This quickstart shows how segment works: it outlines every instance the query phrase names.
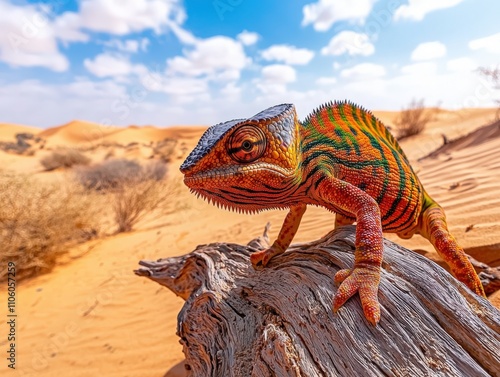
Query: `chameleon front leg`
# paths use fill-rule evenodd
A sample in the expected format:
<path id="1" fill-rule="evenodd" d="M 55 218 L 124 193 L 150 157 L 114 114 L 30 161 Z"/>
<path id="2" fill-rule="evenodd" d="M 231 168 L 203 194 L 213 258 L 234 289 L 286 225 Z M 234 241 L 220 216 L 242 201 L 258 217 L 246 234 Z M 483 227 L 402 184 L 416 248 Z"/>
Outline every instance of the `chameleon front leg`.
<path id="1" fill-rule="evenodd" d="M 351 297 L 358 291 L 366 319 L 375 326 L 380 321 L 380 308 L 378 300 L 378 288 L 380 280 L 380 269 L 382 261 L 383 247 L 383 240 L 380 210 L 376 201 L 365 192 L 355 186 L 333 177 L 331 177 L 322 181 L 318 188 L 318 193 L 322 200 L 332 205 L 332 209 L 339 208 L 354 215 L 357 220 L 355 261 L 353 269 L 344 269 L 337 272 L 334 279 L 336 284 L 340 284 L 333 301 L 333 307 L 334 313 Z"/>
<path id="2" fill-rule="evenodd" d="M 284 253 L 289 246 L 298 229 L 302 217 L 306 209 L 306 204 L 298 204 L 290 207 L 289 213 L 287 215 L 277 238 L 269 249 L 259 251 L 252 254 L 250 258 L 252 265 L 256 268 L 260 266 L 265 267 L 274 256 Z"/>

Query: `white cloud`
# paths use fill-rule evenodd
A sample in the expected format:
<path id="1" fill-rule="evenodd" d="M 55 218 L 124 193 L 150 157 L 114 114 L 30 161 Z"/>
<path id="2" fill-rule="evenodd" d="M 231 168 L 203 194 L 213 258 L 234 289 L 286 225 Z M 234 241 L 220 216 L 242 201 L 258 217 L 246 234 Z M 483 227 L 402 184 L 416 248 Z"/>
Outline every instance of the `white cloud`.
<path id="1" fill-rule="evenodd" d="M 81 0 L 78 12 L 66 12 L 60 15 L 56 15 L 59 3 L 14 5 L 9 0 L 0 0 L 0 27 L 2 31 L 0 35 L 0 60 L 13 66 L 41 66 L 57 71 L 66 71 L 69 66 L 69 60 L 59 51 L 58 42 L 86 42 L 90 37 L 81 31 L 85 29 L 92 31 L 121 35 L 151 29 L 159 33 L 172 25 L 182 22 L 185 17 L 183 9 L 179 4 L 179 0 Z M 114 47 L 121 51 L 132 52 L 146 49 L 149 42 L 146 38 L 140 41 L 128 40 L 115 43 Z"/>
<path id="2" fill-rule="evenodd" d="M 437 64 L 433 62 L 420 62 L 422 63 L 417 63 L 404 66 L 401 69 L 402 74 L 411 75 L 415 77 L 427 77 L 436 75 L 437 71 Z"/>
<path id="3" fill-rule="evenodd" d="M 116 39 L 112 39 L 108 41 L 102 42 L 103 45 L 110 48 L 115 49 L 122 52 L 132 53 L 136 53 L 140 51 L 146 51 L 149 44 L 150 43 L 148 38 L 143 38 L 139 40 L 131 39 L 124 40 Z"/>
<path id="4" fill-rule="evenodd" d="M 372 63 L 362 63 L 349 68 L 343 69 L 340 73 L 341 77 L 351 80 L 368 80 L 385 76 L 386 72 L 385 68 L 381 65 L 376 64 Z"/>
<path id="5" fill-rule="evenodd" d="M 317 2 L 308 4 L 303 7 L 303 16 L 302 25 L 306 26 L 312 23 L 315 30 L 320 31 L 327 31 L 335 22 L 342 21 L 351 21 L 359 23 L 363 23 L 370 13 L 376 0 L 357 0 L 354 5 L 352 1 L 348 0 L 318 0 Z"/>
<path id="6" fill-rule="evenodd" d="M 455 108 L 485 106 L 490 106 L 494 104 L 495 94 L 481 82 L 477 74 L 471 73 L 466 74 L 462 73 L 439 74 L 430 72 L 426 74 L 404 74 L 389 78 L 376 79 L 368 84 L 364 81 L 349 82 L 335 88 L 335 93 L 340 93 L 344 96 L 372 110 L 389 109 L 397 110 L 406 105 L 414 98 L 425 98 L 426 105 L 430 106 L 439 105 L 446 108 Z"/>
<path id="7" fill-rule="evenodd" d="M 474 60 L 468 57 L 461 57 L 463 58 L 458 58 L 450 60 L 446 63 L 446 66 L 449 71 L 459 73 L 463 72 L 464 73 L 471 72 L 477 69 L 478 65 Z"/>
<path id="8" fill-rule="evenodd" d="M 107 125 L 152 124 L 161 125 L 178 123 L 187 124 L 191 123 L 204 124 L 221 119 L 221 109 L 228 110 L 224 105 L 228 100 L 226 96 L 212 98 L 208 93 L 205 80 L 191 78 L 166 80 L 163 76 L 153 91 L 138 83 L 130 87 L 119 84 L 114 80 L 108 79 L 94 81 L 84 78 L 65 84 L 50 84 L 34 80 L 26 80 L 10 84 L 0 83 L 0 113 L 4 114 L 2 121 L 46 127 L 65 123 L 73 119 L 82 119 Z M 193 101 L 197 101 L 198 105 L 205 103 L 210 107 L 215 106 L 210 121 L 200 115 L 200 111 L 191 111 Z M 165 101 L 165 96 L 159 100 L 155 100 L 154 91 L 169 94 L 171 101 Z M 247 104 L 234 105 L 234 113 L 243 111 Z"/>
<path id="9" fill-rule="evenodd" d="M 233 39 L 223 36 L 216 36 L 209 38 L 196 41 L 193 49 L 185 52 L 185 56 L 177 56 L 167 60 L 167 72 L 170 74 L 181 74 L 189 76 L 193 76 L 222 74 L 234 79 L 239 78 L 239 73 L 250 61 L 245 54 L 241 44 Z"/>
<path id="10" fill-rule="evenodd" d="M 328 45 L 320 50 L 323 55 L 341 55 L 346 53 L 350 55 L 360 55 L 367 56 L 373 54 L 375 50 L 374 45 L 370 41 L 368 35 L 351 31 L 342 31 L 331 39 Z"/>
<path id="11" fill-rule="evenodd" d="M 196 101 L 200 103 L 210 102 L 215 89 L 208 86 L 212 83 L 220 88 L 217 97 L 228 99 L 234 102 L 239 97 L 240 89 L 236 85 L 236 81 L 240 78 L 241 70 L 251 63 L 251 59 L 246 56 L 243 46 L 243 42 L 224 36 L 216 36 L 205 39 L 199 39 L 187 31 L 178 26 L 173 26 L 172 29 L 182 42 L 188 45 L 189 49 L 184 50 L 183 56 L 176 56 L 167 60 L 165 73 L 156 74 L 153 84 L 154 90 L 170 94 L 172 102 L 186 104 Z M 245 34 L 246 42 L 251 42 L 249 36 Z"/>
<path id="12" fill-rule="evenodd" d="M 238 88 L 234 83 L 228 83 L 227 85 L 222 88 L 221 88 L 220 92 L 222 96 L 233 102 L 239 99 L 241 94 L 242 90 L 239 86 Z"/>
<path id="13" fill-rule="evenodd" d="M 82 28 L 94 31 L 108 33 L 118 35 L 124 35 L 149 29 L 153 29 L 156 33 L 160 33 L 172 23 L 181 23 L 185 19 L 185 15 L 177 0 L 82 0 L 79 7 L 78 13 L 70 12 L 66 12 L 61 16 L 61 20 L 67 24 L 79 29 Z"/>
<path id="14" fill-rule="evenodd" d="M 180 26 L 174 23 L 170 23 L 169 25 L 172 31 L 180 41 L 184 44 L 191 45 L 195 45 L 198 41 L 198 39 L 190 32 L 184 29 Z"/>
<path id="15" fill-rule="evenodd" d="M 390 109 L 397 110 L 408 104 L 412 98 L 425 98 L 427 105 L 439 104 L 446 108 L 455 108 L 479 106 L 490 107 L 495 105 L 494 100 L 499 96 L 488 83 L 475 72 L 446 72 L 438 74 L 436 70 L 426 68 L 436 64 L 430 62 L 416 63 L 404 73 L 394 72 L 395 77 L 381 77 L 370 80 L 341 80 L 337 83 L 322 86 L 314 85 L 312 90 L 297 90 L 285 87 L 295 79 L 293 75 L 281 77 L 268 72 L 267 78 L 271 80 L 265 87 L 262 78 L 242 89 L 228 82 L 216 95 L 208 91 L 207 80 L 196 78 L 174 78 L 170 80 L 159 74 L 155 91 L 167 93 L 169 98 L 154 96 L 146 89 L 139 85 L 128 87 L 106 79 L 93 82 L 86 78 L 67 84 L 45 84 L 38 81 L 20 81 L 10 84 L 0 81 L 0 111 L 3 121 L 41 126 L 54 126 L 76 118 L 108 124 L 126 125 L 131 124 L 153 124 L 162 126 L 178 124 L 213 124 L 226 120 L 252 115 L 263 109 L 279 103 L 288 102 L 296 104 L 299 117 L 303 119 L 308 113 L 321 104 L 332 99 L 349 99 L 371 110 Z M 251 93 L 249 98 L 238 99 L 238 94 L 247 92 Z M 259 93 L 250 91 L 256 85 Z"/>
<path id="16" fill-rule="evenodd" d="M 468 43 L 468 47 L 472 50 L 484 50 L 490 53 L 495 54 L 500 54 L 500 32 L 492 35 L 485 37 L 473 40 Z"/>
<path id="17" fill-rule="evenodd" d="M 114 102 L 127 95 L 125 88 L 111 80 L 92 82 L 87 79 L 83 79 L 66 84 L 48 84 L 35 80 L 27 80 L 9 84 L 0 84 L 0 113 L 8 115 L 3 117 L 11 122 L 29 124 L 39 126 L 52 126 L 67 122 L 73 119 L 84 119 L 103 123 L 105 119 L 116 118 L 117 124 L 119 115 L 112 108 Z"/>
<path id="18" fill-rule="evenodd" d="M 0 34 L 0 60 L 12 66 L 40 66 L 56 71 L 64 71 L 68 69 L 69 65 L 68 59 L 59 51 L 56 31 L 54 23 L 50 19 L 50 9 L 41 5 L 31 5 L 17 6 L 9 3 L 8 1 L 0 0 L 0 29 L 2 30 Z M 74 35 L 65 38 L 76 37 L 83 37 Z"/>
<path id="19" fill-rule="evenodd" d="M 261 92 L 265 94 L 278 94 L 286 92 L 286 85 L 296 81 L 296 72 L 294 68 L 290 66 L 286 65 L 278 64 L 264 66 L 261 71 L 262 75 L 261 79 L 255 80 L 254 82 Z"/>
<path id="20" fill-rule="evenodd" d="M 54 28 L 54 32 L 58 39 L 64 42 L 86 42 L 90 39 L 88 35 L 81 31 L 78 22 L 78 15 L 75 13 L 64 13 L 64 14 L 55 18 L 53 24 Z"/>
<path id="21" fill-rule="evenodd" d="M 84 65 L 88 71 L 98 77 L 110 77 L 127 76 L 133 73 L 138 74 L 145 71 L 145 67 L 139 65 L 135 65 L 130 62 L 128 58 L 124 56 L 106 53 L 103 53 L 96 56 L 93 60 L 89 59 L 84 59 Z"/>
<path id="22" fill-rule="evenodd" d="M 408 19 L 417 21 L 421 21 L 430 12 L 442 9 L 453 7 L 461 3 L 464 0 L 438 0 L 440 1 L 432 0 L 409 0 L 408 4 L 401 5 L 394 13 L 394 20 L 404 19 Z"/>
<path id="23" fill-rule="evenodd" d="M 255 44 L 258 40 L 260 35 L 254 32 L 250 32 L 246 30 L 244 30 L 244 31 L 237 35 L 237 38 L 242 44 L 247 46 Z"/>
<path id="24" fill-rule="evenodd" d="M 310 50 L 303 48 L 298 48 L 294 46 L 286 45 L 274 45 L 262 51 L 261 54 L 264 59 L 270 61 L 276 61 L 291 65 L 305 65 L 309 63 L 314 56 L 314 52 Z"/>
<path id="25" fill-rule="evenodd" d="M 296 80 L 296 72 L 294 68 L 286 65 L 274 64 L 275 65 L 270 65 L 263 67 L 262 72 L 262 76 L 265 81 L 270 82 L 282 84 L 293 82 Z"/>
<path id="26" fill-rule="evenodd" d="M 317 79 L 316 79 L 315 83 L 318 85 L 323 86 L 332 86 L 336 84 L 338 80 L 334 77 L 321 77 Z"/>
<path id="27" fill-rule="evenodd" d="M 167 77 L 162 79 L 158 88 L 158 91 L 162 92 L 176 96 L 190 95 L 208 93 L 208 85 L 206 80 L 197 78 L 185 77 Z"/>
<path id="28" fill-rule="evenodd" d="M 446 47 L 443 43 L 436 41 L 431 42 L 427 42 L 419 44 L 413 51 L 411 54 L 411 60 L 416 61 L 431 60 L 445 56 L 447 51 Z"/>

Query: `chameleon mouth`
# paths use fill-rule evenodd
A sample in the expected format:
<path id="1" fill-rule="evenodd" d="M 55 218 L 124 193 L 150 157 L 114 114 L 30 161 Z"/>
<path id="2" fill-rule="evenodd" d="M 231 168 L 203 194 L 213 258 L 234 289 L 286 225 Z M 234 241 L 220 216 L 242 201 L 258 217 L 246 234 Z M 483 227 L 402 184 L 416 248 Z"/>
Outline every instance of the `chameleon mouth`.
<path id="1" fill-rule="evenodd" d="M 271 164 L 262 162 L 254 164 L 242 166 L 234 165 L 222 168 L 213 169 L 192 174 L 187 173 L 184 177 L 184 183 L 189 187 L 201 185 L 201 186 L 208 181 L 225 179 L 226 180 L 232 177 L 238 177 L 246 175 L 251 175 L 257 172 L 267 171 L 283 178 L 291 177 L 294 173 L 287 169 Z"/>
<path id="2" fill-rule="evenodd" d="M 218 208 L 239 213 L 252 214 L 258 213 L 264 211 L 289 208 L 289 206 L 285 204 L 266 204 L 258 203 L 250 197 L 244 202 L 240 201 L 236 203 L 233 201 L 227 200 L 223 194 L 222 196 L 219 192 L 208 190 L 201 188 L 190 188 L 190 192 L 198 198 L 206 201 L 210 204 L 217 206 Z"/>

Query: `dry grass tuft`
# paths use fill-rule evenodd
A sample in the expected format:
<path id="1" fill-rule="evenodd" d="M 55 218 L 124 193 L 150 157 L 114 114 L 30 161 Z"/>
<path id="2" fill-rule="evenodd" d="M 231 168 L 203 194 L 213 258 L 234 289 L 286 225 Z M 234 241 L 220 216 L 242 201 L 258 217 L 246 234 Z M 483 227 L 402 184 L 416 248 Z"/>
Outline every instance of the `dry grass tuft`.
<path id="1" fill-rule="evenodd" d="M 157 161 L 142 165 L 135 161 L 123 159 L 105 161 L 99 165 L 78 169 L 77 174 L 77 179 L 83 187 L 89 190 L 97 190 L 106 195 L 110 195 L 109 201 L 112 207 L 117 228 L 117 232 L 124 232 L 131 231 L 137 223 L 149 215 L 155 214 L 160 215 L 171 212 L 176 208 L 174 197 L 178 185 L 164 179 L 168 168 L 164 163 Z"/>
<path id="2" fill-rule="evenodd" d="M 90 196 L 73 186 L 41 183 L 31 178 L 0 173 L 0 234 L 2 251 L 0 255 L 0 265 L 6 265 L 8 261 L 16 262 L 18 278 L 33 276 L 51 269 L 60 255 L 66 252 L 69 246 L 85 241 L 97 235 L 97 225 L 94 219 L 97 211 L 93 210 L 92 201 Z M 0 280 L 5 279 L 5 270 L 0 269 Z"/>
<path id="3" fill-rule="evenodd" d="M 413 99 L 408 106 L 408 107 L 402 110 L 394 122 L 397 130 L 397 139 L 400 140 L 422 133 L 426 126 L 433 118 L 433 111 L 425 108 L 424 103 L 424 99 L 417 100 Z"/>
<path id="4" fill-rule="evenodd" d="M 72 167 L 76 165 L 88 165 L 91 160 L 81 152 L 76 149 L 67 148 L 62 148 L 54 151 L 50 154 L 41 159 L 40 162 L 44 168 L 48 171 L 54 170 L 60 168 L 68 168 Z"/>
<path id="5" fill-rule="evenodd" d="M 171 139 L 167 138 L 163 140 L 158 142 L 153 148 L 153 156 L 161 158 L 161 160 L 165 162 L 169 162 L 173 160 L 176 149 L 178 142 L 176 139 Z"/>
<path id="6" fill-rule="evenodd" d="M 159 181 L 151 179 L 142 181 L 138 181 L 132 184 L 126 185 L 115 191 L 113 194 L 112 204 L 118 233 L 131 231 L 138 222 L 142 220 L 147 216 L 151 217 L 164 215 L 172 212 L 178 209 L 179 203 L 175 201 L 176 193 L 176 189 L 181 186 L 168 181 Z"/>
<path id="7" fill-rule="evenodd" d="M 479 73 L 490 81 L 492 85 L 494 90 L 500 90 L 500 67 L 496 66 L 498 67 L 492 68 L 482 67 L 478 68 Z M 500 119 L 500 99 L 496 99 L 495 101 L 499 107 L 497 112 L 496 115 L 496 120 Z"/>
<path id="8" fill-rule="evenodd" d="M 151 179 L 156 180 L 161 180 L 166 175 L 167 169 L 165 164 L 158 162 L 153 162 L 144 166 L 133 160 L 121 159 L 109 159 L 97 165 L 88 167 L 81 168 L 76 171 L 77 179 L 84 188 L 91 190 L 110 190 L 119 189 L 124 186 L 136 183 L 138 181 L 142 181 Z"/>

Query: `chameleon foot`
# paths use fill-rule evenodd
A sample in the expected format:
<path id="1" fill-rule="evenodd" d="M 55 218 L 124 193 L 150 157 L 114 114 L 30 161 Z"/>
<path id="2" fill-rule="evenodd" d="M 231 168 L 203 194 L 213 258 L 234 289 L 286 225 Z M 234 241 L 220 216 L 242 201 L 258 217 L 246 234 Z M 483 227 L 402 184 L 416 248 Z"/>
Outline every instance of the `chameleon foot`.
<path id="1" fill-rule="evenodd" d="M 266 266 L 271 259 L 275 256 L 283 253 L 284 252 L 277 247 L 273 245 L 268 249 L 255 252 L 251 254 L 250 259 L 251 262 L 255 270 L 256 269 L 261 268 Z"/>
<path id="2" fill-rule="evenodd" d="M 333 304 L 333 311 L 335 312 L 351 297 L 357 292 L 359 293 L 363 310 L 366 318 L 371 324 L 376 325 L 380 319 L 380 308 L 377 295 L 378 291 L 378 287 L 380 280 L 380 271 L 378 267 L 358 267 L 353 269 L 346 269 L 338 271 L 334 278 L 335 283 L 340 285 L 334 297 Z"/>

